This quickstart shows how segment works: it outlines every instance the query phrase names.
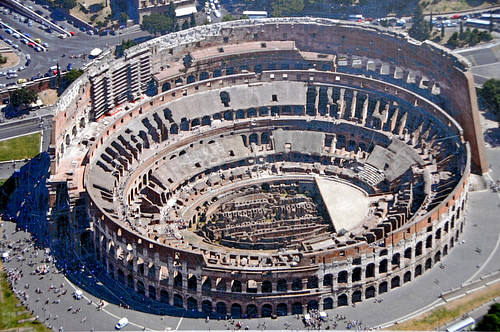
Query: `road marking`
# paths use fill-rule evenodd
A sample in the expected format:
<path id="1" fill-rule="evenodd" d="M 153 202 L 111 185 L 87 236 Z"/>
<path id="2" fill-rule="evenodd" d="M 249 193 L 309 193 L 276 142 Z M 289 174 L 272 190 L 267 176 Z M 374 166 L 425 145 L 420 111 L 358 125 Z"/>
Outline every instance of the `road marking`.
<path id="1" fill-rule="evenodd" d="M 178 331 L 180 325 L 183 319 L 183 316 L 182 316 L 179 321 L 176 327 L 175 331 Z"/>

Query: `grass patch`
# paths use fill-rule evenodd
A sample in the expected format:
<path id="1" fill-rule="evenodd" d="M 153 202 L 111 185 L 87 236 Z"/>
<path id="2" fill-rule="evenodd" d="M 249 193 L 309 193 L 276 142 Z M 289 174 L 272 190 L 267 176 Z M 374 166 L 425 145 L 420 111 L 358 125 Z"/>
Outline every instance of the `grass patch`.
<path id="1" fill-rule="evenodd" d="M 0 274 L 0 290 L 2 293 L 0 297 L 1 302 L 0 305 L 0 330 L 16 328 L 30 328 L 36 331 L 50 331 L 47 327 L 38 321 L 28 322 L 17 324 L 18 320 L 27 319 L 33 317 L 30 313 L 23 313 L 19 315 L 16 313 L 27 311 L 24 306 L 15 307 L 19 302 L 9 286 L 6 276 L 6 273 L 2 271 Z"/>
<path id="2" fill-rule="evenodd" d="M 31 158 L 39 154 L 40 148 L 41 132 L 28 135 L 11 139 L 0 141 L 0 161 L 18 160 L 27 158 Z"/>
<path id="3" fill-rule="evenodd" d="M 391 330 L 412 330 L 427 331 L 434 330 L 458 318 L 483 304 L 487 303 L 500 295 L 500 282 L 497 282 L 479 291 L 475 292 L 466 296 L 448 303 L 428 313 L 423 314 L 409 321 L 396 325 L 391 326 Z"/>

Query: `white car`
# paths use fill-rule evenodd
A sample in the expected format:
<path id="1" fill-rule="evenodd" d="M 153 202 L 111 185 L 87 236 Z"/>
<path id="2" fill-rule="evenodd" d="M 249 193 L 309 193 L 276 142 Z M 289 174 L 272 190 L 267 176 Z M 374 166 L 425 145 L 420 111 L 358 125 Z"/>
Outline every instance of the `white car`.
<path id="1" fill-rule="evenodd" d="M 220 12 L 218 10 L 214 10 L 214 16 L 218 18 L 221 16 Z"/>
<path id="2" fill-rule="evenodd" d="M 115 326 L 116 329 L 119 330 L 121 329 L 127 325 L 128 325 L 128 319 L 126 317 L 122 317 L 124 318 L 121 318 Z"/>
<path id="3" fill-rule="evenodd" d="M 210 24 L 212 21 L 211 16 L 207 16 L 207 20 Z"/>
<path id="4" fill-rule="evenodd" d="M 215 9 L 215 4 L 214 3 L 210 3 L 210 7 L 212 10 Z"/>

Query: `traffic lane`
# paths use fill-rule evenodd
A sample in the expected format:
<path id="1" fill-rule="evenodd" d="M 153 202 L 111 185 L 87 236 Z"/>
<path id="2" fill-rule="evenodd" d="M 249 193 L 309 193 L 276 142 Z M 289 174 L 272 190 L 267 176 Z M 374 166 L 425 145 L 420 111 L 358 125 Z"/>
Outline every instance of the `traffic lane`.
<path id="1" fill-rule="evenodd" d="M 40 126 L 40 120 L 37 118 L 33 119 L 29 119 L 25 121 L 19 121 L 12 123 L 5 123 L 0 126 L 0 140 L 10 138 L 16 136 L 20 136 L 36 132 L 41 130 Z"/>

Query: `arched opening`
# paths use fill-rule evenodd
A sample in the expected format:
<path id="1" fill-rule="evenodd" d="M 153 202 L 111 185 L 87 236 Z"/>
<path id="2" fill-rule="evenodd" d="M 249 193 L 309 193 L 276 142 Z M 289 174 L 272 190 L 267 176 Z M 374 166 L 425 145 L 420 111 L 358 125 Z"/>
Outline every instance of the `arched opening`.
<path id="1" fill-rule="evenodd" d="M 346 283 L 348 280 L 348 275 L 347 271 L 343 270 L 345 271 L 340 271 L 338 274 L 338 283 Z"/>
<path id="2" fill-rule="evenodd" d="M 258 135 L 257 133 L 253 133 L 252 134 L 251 133 L 249 137 L 249 141 L 250 145 L 252 143 L 258 144 Z"/>
<path id="3" fill-rule="evenodd" d="M 215 71 L 214 69 L 213 76 L 214 78 L 219 77 L 223 76 L 222 75 L 222 70 L 220 69 L 216 69 Z"/>
<path id="4" fill-rule="evenodd" d="M 195 119 L 191 120 L 191 128 L 193 128 L 200 125 L 201 123 L 200 119 L 198 118 L 193 118 Z"/>
<path id="5" fill-rule="evenodd" d="M 231 286 L 231 292 L 236 293 L 241 293 L 242 291 L 242 286 L 240 281 L 238 280 L 233 280 Z"/>
<path id="6" fill-rule="evenodd" d="M 401 254 L 397 253 L 393 255 L 391 263 L 392 264 L 392 268 L 398 267 L 399 269 L 400 263 L 400 255 Z"/>
<path id="7" fill-rule="evenodd" d="M 213 311 L 212 302 L 208 300 L 204 300 L 203 302 L 202 300 L 202 312 L 207 315 L 211 313 Z"/>
<path id="8" fill-rule="evenodd" d="M 231 111 L 227 111 L 225 112 L 224 113 L 224 119 L 229 121 L 233 120 L 233 112 Z"/>
<path id="9" fill-rule="evenodd" d="M 193 311 L 193 312 L 197 311 L 198 306 L 197 304 L 197 300 L 195 298 L 191 297 L 190 296 L 187 300 L 187 310 L 189 311 Z"/>
<path id="10" fill-rule="evenodd" d="M 196 80 L 195 76 L 193 75 L 189 75 L 187 78 L 187 84 L 194 83 Z"/>
<path id="11" fill-rule="evenodd" d="M 440 261 L 441 259 L 441 252 L 439 251 L 438 250 L 434 256 L 434 261 L 435 263 Z"/>
<path id="12" fill-rule="evenodd" d="M 242 316 L 242 309 L 240 304 L 236 303 L 235 303 L 231 305 L 231 314 L 232 318 L 241 318 Z"/>
<path id="13" fill-rule="evenodd" d="M 430 258 L 428 258 L 425 263 L 425 270 L 427 270 L 431 268 L 432 266 L 432 259 Z"/>
<path id="14" fill-rule="evenodd" d="M 337 306 L 340 307 L 349 305 L 348 304 L 348 298 L 346 294 L 341 294 L 338 298 L 338 299 L 337 303 L 338 302 Z"/>
<path id="15" fill-rule="evenodd" d="M 307 288 L 309 289 L 313 289 L 318 288 L 318 278 L 316 276 L 312 276 L 308 278 L 307 284 Z"/>
<path id="16" fill-rule="evenodd" d="M 258 313 L 257 306 L 254 304 L 250 304 L 248 305 L 247 306 L 247 316 L 250 318 L 254 318 L 258 317 Z"/>
<path id="17" fill-rule="evenodd" d="M 197 289 L 197 280 L 196 276 L 192 275 L 188 280 L 188 289 L 192 291 L 196 291 Z"/>
<path id="18" fill-rule="evenodd" d="M 346 148 L 346 139 L 344 135 L 340 134 L 341 135 L 337 135 L 337 143 L 336 148 L 339 149 Z"/>
<path id="19" fill-rule="evenodd" d="M 170 134 L 178 134 L 179 130 L 179 128 L 177 124 L 175 123 L 173 123 L 170 127 Z"/>
<path id="20" fill-rule="evenodd" d="M 178 294 L 174 294 L 173 301 L 173 305 L 180 308 L 184 308 L 183 301 L 183 300 L 182 296 Z"/>
<path id="21" fill-rule="evenodd" d="M 261 308 L 261 316 L 264 317 L 271 317 L 273 313 L 273 309 L 271 304 L 263 304 Z"/>
<path id="22" fill-rule="evenodd" d="M 411 259 L 412 257 L 412 248 L 407 248 L 404 253 L 404 257 L 407 259 Z"/>
<path id="23" fill-rule="evenodd" d="M 266 280 L 262 282 L 262 293 L 271 293 L 272 291 L 272 283 L 268 280 Z"/>
<path id="24" fill-rule="evenodd" d="M 160 301 L 163 303 L 169 304 L 169 295 L 168 291 L 167 291 L 163 289 L 160 292 Z"/>
<path id="25" fill-rule="evenodd" d="M 125 284 L 125 276 L 123 270 L 119 269 L 118 268 L 117 277 L 118 281 L 121 283 Z"/>
<path id="26" fill-rule="evenodd" d="M 352 274 L 352 282 L 356 282 L 361 280 L 361 275 L 362 275 L 360 266 L 356 268 L 354 268 Z"/>
<path id="27" fill-rule="evenodd" d="M 350 151 L 356 151 L 357 145 L 356 141 L 354 140 L 349 140 L 348 148 L 345 150 Z"/>
<path id="28" fill-rule="evenodd" d="M 220 279 L 220 277 L 217 281 L 216 286 L 216 290 L 219 291 L 226 291 L 226 281 L 224 279 Z"/>
<path id="29" fill-rule="evenodd" d="M 286 316 L 288 311 L 288 307 L 287 304 L 283 303 L 281 303 L 277 305 L 277 316 Z"/>
<path id="30" fill-rule="evenodd" d="M 445 245 L 443 248 L 443 256 L 446 256 L 448 253 L 448 245 Z"/>
<path id="31" fill-rule="evenodd" d="M 227 310 L 226 305 L 224 302 L 218 302 L 216 305 L 217 314 L 225 316 L 227 314 Z"/>
<path id="32" fill-rule="evenodd" d="M 333 278 L 332 274 L 326 274 L 323 279 L 323 286 L 328 287 L 328 286 L 332 286 L 333 284 Z"/>
<path id="33" fill-rule="evenodd" d="M 432 235 L 429 235 L 426 240 L 426 248 L 431 248 L 432 246 Z"/>
<path id="34" fill-rule="evenodd" d="M 280 292 L 286 292 L 287 290 L 287 281 L 284 279 L 279 279 L 277 282 L 277 291 Z"/>
<path id="35" fill-rule="evenodd" d="M 206 293 L 211 291 L 211 286 L 212 288 L 211 281 L 211 280 L 208 276 L 204 282 L 203 281 L 202 288 L 202 292 L 204 292 Z"/>
<path id="36" fill-rule="evenodd" d="M 365 276 L 366 278 L 370 278 L 375 276 L 375 264 L 373 263 L 371 263 L 366 266 Z"/>
<path id="37" fill-rule="evenodd" d="M 163 84 L 162 87 L 162 92 L 163 92 L 167 91 L 171 89 L 171 84 L 168 82 L 167 82 Z"/>
<path id="38" fill-rule="evenodd" d="M 258 289 L 257 286 L 257 282 L 254 280 L 251 279 L 247 281 L 247 285 L 246 292 L 249 293 L 257 293 Z"/>
<path id="39" fill-rule="evenodd" d="M 378 293 L 381 294 L 387 292 L 388 288 L 388 283 L 385 281 L 379 284 L 379 289 Z"/>
<path id="40" fill-rule="evenodd" d="M 137 290 L 138 294 L 139 294 L 143 296 L 145 295 L 145 287 L 143 282 L 142 281 L 138 281 L 137 284 Z"/>
<path id="41" fill-rule="evenodd" d="M 400 278 L 401 277 L 397 276 L 391 279 L 391 289 L 392 289 L 396 288 L 400 286 Z"/>
<path id="42" fill-rule="evenodd" d="M 317 300 L 310 300 L 307 305 L 307 309 L 308 311 L 313 310 L 317 310 L 319 307 L 319 305 Z"/>
<path id="43" fill-rule="evenodd" d="M 298 278 L 295 278 L 292 282 L 292 290 L 295 291 L 302 290 L 302 280 Z"/>
<path id="44" fill-rule="evenodd" d="M 261 135 L 261 144 L 269 144 L 270 142 L 269 133 L 267 132 L 263 132 Z"/>
<path id="45" fill-rule="evenodd" d="M 333 299 L 329 297 L 323 300 L 323 308 L 324 310 L 333 309 Z"/>
<path id="46" fill-rule="evenodd" d="M 202 122 L 201 122 L 203 126 L 210 126 L 211 124 L 211 120 L 210 116 L 207 115 L 202 117 Z"/>
<path id="47" fill-rule="evenodd" d="M 132 275 L 128 275 L 127 280 L 127 286 L 133 289 L 134 287 L 134 277 L 133 279 Z"/>
<path id="48" fill-rule="evenodd" d="M 411 273 L 412 272 L 408 271 L 404 274 L 404 283 L 408 283 L 407 282 L 411 281 Z"/>
<path id="49" fill-rule="evenodd" d="M 261 116 L 265 116 L 269 115 L 269 111 L 268 107 L 261 107 L 259 110 L 259 115 Z"/>
<path id="50" fill-rule="evenodd" d="M 417 257 L 421 255 L 422 255 L 422 242 L 418 242 L 415 248 L 415 256 Z"/>
<path id="51" fill-rule="evenodd" d="M 388 264 L 387 259 L 382 260 L 379 264 L 379 273 L 385 273 L 387 272 Z"/>
<path id="52" fill-rule="evenodd" d="M 294 302 L 292 306 L 292 314 L 302 314 L 303 312 L 303 310 L 302 303 L 298 302 Z"/>
<path id="53" fill-rule="evenodd" d="M 255 108 L 251 108 L 247 110 L 247 118 L 250 118 L 257 117 L 257 110 Z"/>
<path id="54" fill-rule="evenodd" d="M 362 302 L 361 301 L 362 292 L 359 290 L 357 290 L 352 293 L 352 303 Z"/>
<path id="55" fill-rule="evenodd" d="M 375 295 L 376 290 L 374 286 L 372 286 L 368 287 L 365 291 L 365 295 L 366 299 L 372 298 L 376 296 Z"/>
<path id="56" fill-rule="evenodd" d="M 244 110 L 240 109 L 236 111 L 236 119 L 245 119 L 245 114 Z"/>
<path id="57" fill-rule="evenodd" d="M 422 267 L 421 265 L 417 265 L 415 268 L 414 276 L 417 277 L 421 275 L 422 273 Z"/>
<path id="58" fill-rule="evenodd" d="M 156 300 L 156 289 L 153 285 L 149 285 L 148 290 L 148 294 L 151 299 Z"/>
<path id="59" fill-rule="evenodd" d="M 202 72 L 200 75 L 200 80 L 204 80 L 209 79 L 209 73 L 207 72 Z"/>
<path id="60" fill-rule="evenodd" d="M 176 274 L 174 278 L 174 287 L 178 288 L 182 288 L 182 274 L 180 272 L 176 272 Z"/>

